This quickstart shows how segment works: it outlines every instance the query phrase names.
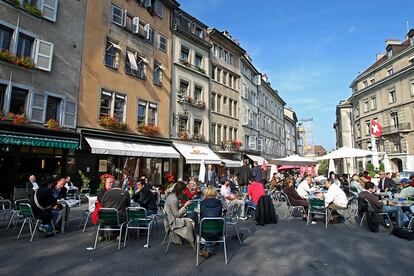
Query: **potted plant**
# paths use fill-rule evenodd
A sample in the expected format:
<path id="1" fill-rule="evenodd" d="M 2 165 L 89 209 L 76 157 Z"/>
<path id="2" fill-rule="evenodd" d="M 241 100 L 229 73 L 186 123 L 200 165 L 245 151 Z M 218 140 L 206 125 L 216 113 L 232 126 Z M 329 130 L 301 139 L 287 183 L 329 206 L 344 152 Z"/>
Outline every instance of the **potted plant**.
<path id="1" fill-rule="evenodd" d="M 24 125 L 28 124 L 27 118 L 26 118 L 25 114 L 15 114 L 10 112 L 5 119 L 12 122 L 13 124 L 18 125 Z"/>
<path id="2" fill-rule="evenodd" d="M 53 119 L 49 119 L 46 123 L 45 125 L 47 129 L 54 130 L 60 130 L 60 127 L 57 121 Z"/>
<path id="3" fill-rule="evenodd" d="M 90 188 L 89 183 L 90 185 L 90 178 L 85 175 L 80 169 L 78 172 L 81 178 L 82 184 L 81 191 L 84 190 L 89 190 Z"/>
<path id="4" fill-rule="evenodd" d="M 242 145 L 241 141 L 240 141 L 236 139 L 235 138 L 232 142 L 232 144 L 236 150 L 239 150 L 240 149 Z"/>
<path id="5" fill-rule="evenodd" d="M 119 126 L 119 122 L 118 119 L 108 115 L 106 116 L 102 116 L 100 119 L 99 125 L 100 125 L 106 128 L 117 128 Z"/>
<path id="6" fill-rule="evenodd" d="M 191 65 L 190 64 L 187 60 L 183 59 L 180 59 L 179 62 L 184 65 L 187 66 Z"/>
<path id="7" fill-rule="evenodd" d="M 189 141 L 190 139 L 190 138 L 189 134 L 185 131 L 180 131 L 179 134 L 180 139 L 184 141 Z"/>

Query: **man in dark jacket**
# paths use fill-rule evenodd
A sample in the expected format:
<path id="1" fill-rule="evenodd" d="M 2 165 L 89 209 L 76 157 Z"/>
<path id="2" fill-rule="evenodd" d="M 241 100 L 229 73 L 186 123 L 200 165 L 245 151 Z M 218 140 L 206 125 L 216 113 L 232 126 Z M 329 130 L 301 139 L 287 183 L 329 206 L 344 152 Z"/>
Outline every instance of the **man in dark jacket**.
<path id="1" fill-rule="evenodd" d="M 137 184 L 137 189 L 134 195 L 133 196 L 133 200 L 138 203 L 139 203 L 141 207 L 145 208 L 147 212 L 147 215 L 150 215 L 157 214 L 158 210 L 156 203 L 156 199 L 149 186 L 145 183 L 145 179 L 144 181 L 140 180 Z"/>
<path id="2" fill-rule="evenodd" d="M 385 176 L 387 175 L 383 172 L 379 172 L 380 180 L 379 178 L 378 186 L 381 192 L 383 192 L 387 191 L 393 187 L 393 181 L 388 177 Z"/>
<path id="3" fill-rule="evenodd" d="M 261 167 L 259 166 L 257 161 L 254 161 L 254 165 L 253 172 L 252 171 L 253 177 L 254 177 L 256 182 L 261 182 L 262 174 Z"/>
<path id="4" fill-rule="evenodd" d="M 247 186 L 252 175 L 252 171 L 248 163 L 248 161 L 246 158 L 243 163 L 243 166 L 240 167 L 239 178 L 239 185 L 242 186 Z"/>
<path id="5" fill-rule="evenodd" d="M 32 210 L 35 217 L 42 220 L 42 224 L 40 226 L 40 230 L 47 232 L 52 232 L 53 228 L 51 224 L 52 218 L 56 227 L 59 222 L 63 213 L 59 210 L 59 206 L 56 199 L 53 195 L 52 188 L 52 183 L 50 183 L 44 187 L 40 187 L 33 195 L 31 201 Z"/>
<path id="6" fill-rule="evenodd" d="M 118 183 L 114 183 L 111 190 L 108 191 L 103 195 L 101 205 L 102 203 L 102 208 L 114 208 L 118 210 L 119 214 L 120 221 L 121 223 L 126 221 L 126 208 L 130 206 L 130 197 L 128 191 L 126 191 L 120 188 L 120 184 Z"/>

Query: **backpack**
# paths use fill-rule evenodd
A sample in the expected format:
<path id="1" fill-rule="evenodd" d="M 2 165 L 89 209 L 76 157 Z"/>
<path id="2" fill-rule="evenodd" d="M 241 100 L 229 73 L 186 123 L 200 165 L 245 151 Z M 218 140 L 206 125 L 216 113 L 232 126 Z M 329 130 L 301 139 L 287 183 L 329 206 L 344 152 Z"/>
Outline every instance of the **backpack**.
<path id="1" fill-rule="evenodd" d="M 404 239 L 409 240 L 409 241 L 414 240 L 414 231 L 408 231 L 408 230 L 396 227 L 394 227 L 391 233 L 392 234 L 400 238 Z"/>

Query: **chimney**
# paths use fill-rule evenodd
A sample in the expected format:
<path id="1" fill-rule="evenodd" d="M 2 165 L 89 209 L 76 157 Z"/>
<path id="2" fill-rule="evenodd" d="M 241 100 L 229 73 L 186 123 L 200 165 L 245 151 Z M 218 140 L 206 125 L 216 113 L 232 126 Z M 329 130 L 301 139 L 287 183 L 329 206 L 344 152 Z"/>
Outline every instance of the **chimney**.
<path id="1" fill-rule="evenodd" d="M 240 45 L 239 42 L 239 40 L 238 39 L 234 39 L 233 41 L 236 45 Z"/>
<path id="2" fill-rule="evenodd" d="M 227 38 L 232 39 L 231 36 L 227 30 L 224 30 L 223 33 Z"/>
<path id="3" fill-rule="evenodd" d="M 268 78 L 267 74 L 262 74 L 262 78 L 264 82 L 268 83 Z"/>
<path id="4" fill-rule="evenodd" d="M 383 53 L 379 53 L 381 54 L 376 54 L 376 61 L 377 61 L 386 55 Z"/>

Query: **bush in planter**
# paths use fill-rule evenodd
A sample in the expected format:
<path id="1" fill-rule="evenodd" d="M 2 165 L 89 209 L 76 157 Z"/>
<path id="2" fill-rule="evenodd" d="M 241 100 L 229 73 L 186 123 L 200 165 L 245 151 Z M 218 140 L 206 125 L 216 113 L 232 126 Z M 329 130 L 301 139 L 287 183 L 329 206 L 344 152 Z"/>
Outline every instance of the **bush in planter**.
<path id="1" fill-rule="evenodd" d="M 29 13 L 30 14 L 38 17 L 42 16 L 42 14 L 41 10 L 40 10 L 34 5 L 27 3 L 26 2 L 23 6 L 23 9 Z"/>
<path id="2" fill-rule="evenodd" d="M 100 119 L 99 125 L 100 125 L 107 128 L 117 128 L 119 125 L 118 119 L 115 118 L 111 116 L 102 116 Z"/>
<path id="3" fill-rule="evenodd" d="M 137 126 L 137 130 L 145 134 L 150 135 L 159 135 L 160 133 L 161 132 L 159 127 L 155 125 L 147 125 L 143 123 L 142 123 Z"/>
<path id="4" fill-rule="evenodd" d="M 57 121 L 53 119 L 49 119 L 46 123 L 45 125 L 48 129 L 53 130 L 60 130 L 60 127 Z"/>
<path id="5" fill-rule="evenodd" d="M 370 177 L 375 177 L 376 175 L 375 169 L 373 164 L 370 162 L 369 161 L 366 165 L 366 169 L 368 172 Z"/>

